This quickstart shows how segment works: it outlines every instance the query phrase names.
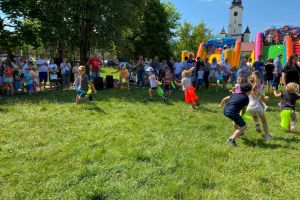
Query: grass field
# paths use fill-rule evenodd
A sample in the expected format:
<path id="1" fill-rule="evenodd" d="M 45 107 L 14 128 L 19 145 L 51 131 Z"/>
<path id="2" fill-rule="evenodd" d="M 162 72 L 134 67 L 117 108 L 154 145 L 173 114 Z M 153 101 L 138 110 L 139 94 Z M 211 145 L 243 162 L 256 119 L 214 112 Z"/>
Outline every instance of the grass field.
<path id="1" fill-rule="evenodd" d="M 300 199 L 300 134 L 290 134 L 281 129 L 279 123 L 279 110 L 276 105 L 280 99 L 270 99 L 270 110 L 266 113 L 274 141 L 267 143 L 255 131 L 253 122 L 249 123 L 249 128 L 244 138 L 237 141 L 239 147 L 235 149 L 225 142 L 232 132 L 231 122 L 224 117 L 217 104 L 227 93 L 220 89 L 213 88 L 199 93 L 201 104 L 199 111 L 193 112 L 183 101 L 183 94 L 178 93 L 171 97 L 168 106 L 158 98 L 153 102 L 149 102 L 146 89 L 133 89 L 132 91 L 104 90 L 97 93 L 93 101 L 76 106 L 74 102 L 75 91 L 49 91 L 30 96 L 23 94 L 12 97 L 0 97 L 0 199 L 143 199 L 292 199 Z"/>

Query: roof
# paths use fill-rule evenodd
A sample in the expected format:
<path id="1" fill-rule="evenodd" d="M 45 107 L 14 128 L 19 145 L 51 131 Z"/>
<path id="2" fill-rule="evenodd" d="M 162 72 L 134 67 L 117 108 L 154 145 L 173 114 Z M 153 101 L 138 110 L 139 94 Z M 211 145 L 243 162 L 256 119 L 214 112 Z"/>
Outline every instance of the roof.
<path id="1" fill-rule="evenodd" d="M 255 46 L 254 43 L 250 43 L 242 42 L 241 45 L 241 52 L 252 52 L 253 51 Z"/>
<path id="2" fill-rule="evenodd" d="M 221 34 L 226 34 L 225 28 L 223 27 L 220 33 Z"/>
<path id="3" fill-rule="evenodd" d="M 251 33 L 249 28 L 248 25 L 244 33 Z"/>
<path id="4" fill-rule="evenodd" d="M 243 0 L 233 0 L 232 3 L 232 4 L 230 8 L 231 9 L 236 6 L 243 8 L 242 1 Z"/>

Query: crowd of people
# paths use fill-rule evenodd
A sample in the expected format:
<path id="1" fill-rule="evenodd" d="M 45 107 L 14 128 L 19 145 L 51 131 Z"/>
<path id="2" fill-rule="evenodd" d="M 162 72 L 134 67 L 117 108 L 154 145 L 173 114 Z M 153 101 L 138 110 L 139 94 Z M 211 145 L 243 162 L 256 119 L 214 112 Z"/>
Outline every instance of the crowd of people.
<path id="1" fill-rule="evenodd" d="M 223 114 L 234 122 L 235 131 L 227 141 L 233 146 L 237 146 L 235 140 L 243 135 L 246 129 L 246 125 L 244 113 L 247 111 L 253 119 L 256 125 L 256 131 L 261 133 L 260 120 L 263 126 L 264 138 L 267 141 L 272 140 L 265 114 L 269 97 L 264 93 L 266 87 L 269 95 L 272 92 L 274 96 L 282 98 L 280 105 L 285 114 L 282 120 L 288 121 L 283 127 L 288 128 L 291 132 L 295 131 L 296 116 L 295 111 L 295 101 L 299 99 L 300 67 L 300 58 L 296 55 L 292 55 L 289 59 L 288 63 L 283 68 L 282 61 L 282 56 L 281 54 L 274 60 L 268 58 L 266 64 L 261 56 L 252 64 L 251 58 L 242 60 L 240 67 L 230 66 L 228 59 L 222 62 L 213 57 L 211 64 L 208 59 L 202 60 L 199 58 L 195 59 L 186 57 L 183 62 L 179 59 L 175 61 L 173 59 L 160 61 L 157 56 L 153 59 L 145 59 L 141 55 L 136 62 L 120 62 L 119 66 L 120 74 L 119 86 L 123 88 L 123 81 L 125 80 L 127 84 L 127 89 L 130 90 L 130 77 L 136 76 L 136 88 L 142 88 L 149 87 L 149 100 L 153 102 L 153 95 L 157 93 L 166 103 L 174 91 L 182 91 L 185 96 L 185 102 L 191 105 L 192 109 L 196 109 L 199 104 L 199 99 L 196 91 L 204 88 L 208 89 L 213 83 L 217 88 L 220 83 L 225 91 L 228 87 L 228 83 L 232 84 L 231 91 L 232 95 L 225 97 L 221 102 L 220 107 L 225 106 Z M 90 57 L 86 66 L 82 66 L 79 60 L 75 60 L 73 68 L 67 58 L 63 58 L 61 62 L 57 63 L 54 58 L 46 59 L 45 54 L 43 52 L 35 62 L 32 58 L 26 60 L 22 58 L 18 59 L 13 58 L 8 58 L 1 63 L 0 72 L 0 88 L 2 93 L 6 92 L 7 95 L 13 95 L 24 90 L 30 95 L 46 89 L 49 80 L 50 91 L 59 87 L 63 90 L 69 90 L 70 86 L 74 86 L 76 93 L 76 103 L 79 104 L 82 99 L 87 99 L 92 100 L 93 94 L 97 92 L 94 84 L 96 80 L 100 75 L 101 67 L 102 63 L 99 54 Z M 285 92 L 278 93 L 278 89 L 280 84 L 284 86 Z"/>

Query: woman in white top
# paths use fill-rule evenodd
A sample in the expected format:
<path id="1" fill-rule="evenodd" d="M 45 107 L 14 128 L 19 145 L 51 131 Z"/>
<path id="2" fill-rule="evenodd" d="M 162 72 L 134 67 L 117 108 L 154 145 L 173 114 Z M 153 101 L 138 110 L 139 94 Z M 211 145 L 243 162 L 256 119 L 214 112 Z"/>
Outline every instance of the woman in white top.
<path id="1" fill-rule="evenodd" d="M 223 83 L 223 89 L 226 89 L 230 73 L 230 69 L 231 69 L 229 62 L 229 60 L 227 59 L 225 59 L 225 63 L 222 65 L 222 69 Z"/>
<path id="2" fill-rule="evenodd" d="M 212 60 L 211 66 L 210 77 L 211 78 L 214 80 L 217 80 L 218 78 L 218 74 L 219 64 L 217 63 L 217 59 L 214 57 Z"/>
<path id="3" fill-rule="evenodd" d="M 62 77 L 62 88 L 63 90 L 67 89 L 67 90 L 69 89 L 70 81 L 70 76 L 71 66 L 68 62 L 67 58 L 64 58 L 63 60 L 63 64 L 62 62 L 60 66 Z"/>
<path id="4" fill-rule="evenodd" d="M 57 76 L 58 68 L 56 64 L 54 63 L 54 59 L 52 58 L 51 57 L 49 66 L 50 78 L 50 89 L 53 89 L 51 88 L 56 89 L 57 87 L 57 82 L 58 78 Z"/>
<path id="5" fill-rule="evenodd" d="M 79 75 L 79 73 L 78 69 L 79 71 L 80 61 L 78 60 L 75 61 L 75 65 L 72 69 L 72 72 L 74 76 L 74 80 L 76 80 Z"/>

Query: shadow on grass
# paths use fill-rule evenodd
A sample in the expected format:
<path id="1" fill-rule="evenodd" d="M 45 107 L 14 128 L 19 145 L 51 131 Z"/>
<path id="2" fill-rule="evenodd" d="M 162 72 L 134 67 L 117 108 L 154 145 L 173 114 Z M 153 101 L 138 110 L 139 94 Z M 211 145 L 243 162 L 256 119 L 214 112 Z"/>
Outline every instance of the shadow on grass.
<path id="1" fill-rule="evenodd" d="M 2 108 L 0 108 L 0 113 L 7 113 L 8 111 L 8 109 Z"/>
<path id="2" fill-rule="evenodd" d="M 83 108 L 91 111 L 94 111 L 99 113 L 108 114 L 107 112 L 106 112 L 98 106 L 97 106 L 93 104 L 87 104 L 85 108 Z"/>
<path id="3" fill-rule="evenodd" d="M 244 144 L 250 147 L 256 148 L 271 149 L 285 148 L 286 149 L 294 149 L 293 147 L 286 145 L 276 144 L 272 144 L 272 142 L 266 142 L 262 140 L 264 139 L 259 139 L 251 140 L 244 138 L 241 139 L 244 141 Z"/>
<path id="4" fill-rule="evenodd" d="M 300 139 L 298 138 L 293 135 L 291 135 L 295 137 L 292 137 L 291 138 L 277 137 L 273 138 L 276 140 L 280 140 L 284 141 L 288 143 L 299 143 L 300 141 Z M 295 134 L 297 133 L 292 133 Z M 290 134 L 292 134 L 291 132 Z"/>

